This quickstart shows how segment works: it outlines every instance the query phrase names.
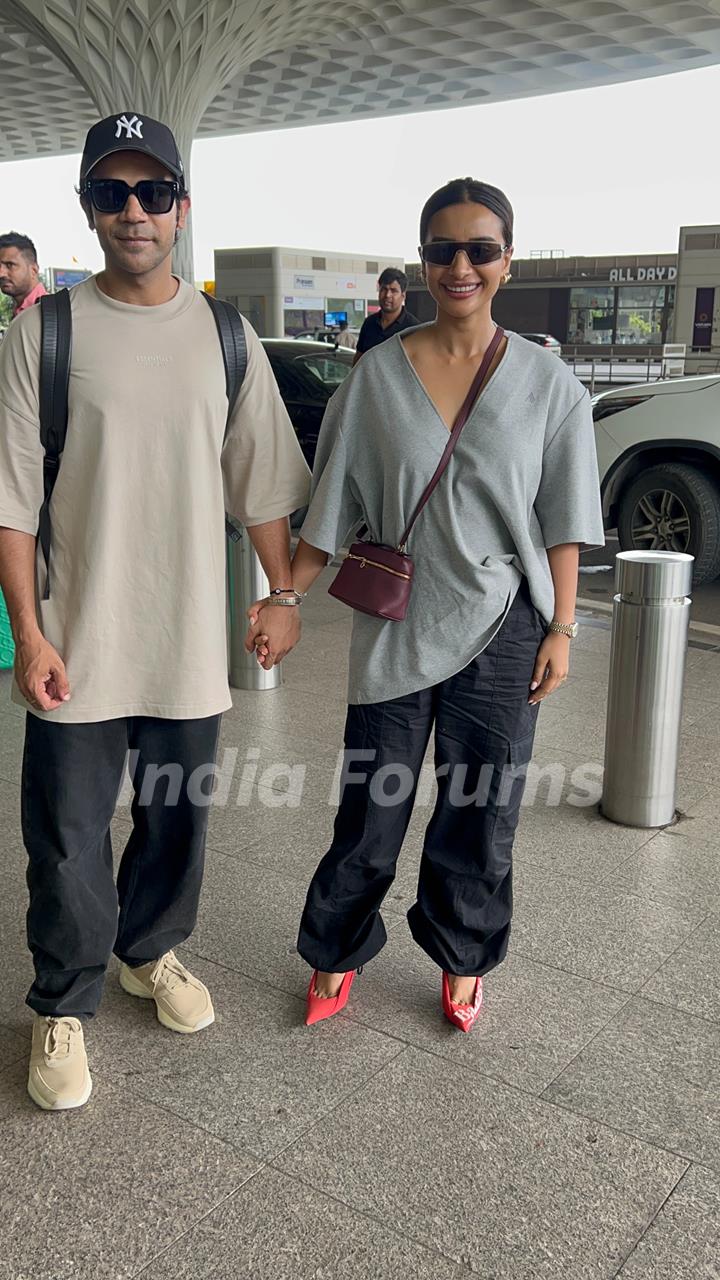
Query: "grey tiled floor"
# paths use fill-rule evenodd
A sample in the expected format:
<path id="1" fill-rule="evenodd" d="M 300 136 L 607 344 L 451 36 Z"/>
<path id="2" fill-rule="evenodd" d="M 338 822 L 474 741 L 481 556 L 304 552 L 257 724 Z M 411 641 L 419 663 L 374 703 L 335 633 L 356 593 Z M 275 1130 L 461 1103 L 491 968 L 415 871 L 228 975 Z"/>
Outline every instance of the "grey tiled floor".
<path id="1" fill-rule="evenodd" d="M 24 860 L 17 808 L 23 717 L 8 702 L 8 677 L 0 678 L 0 1203 L 0 1280 L 454 1280 L 471 1275 L 490 1280 L 720 1280 L 720 874 L 716 836 L 719 757 L 720 653 L 694 647 L 690 655 L 678 803 L 684 819 L 660 833 L 612 826 L 578 796 L 600 772 L 609 645 L 608 627 L 588 617 L 576 643 L 573 679 L 541 712 L 535 761 L 550 773 L 524 811 L 516 843 L 516 918 L 509 957 L 486 981 L 487 1004 L 472 1036 L 457 1034 L 439 1015 L 439 973 L 411 940 L 403 915 L 413 898 L 431 790 L 416 812 L 386 908 L 387 946 L 355 985 L 347 1013 L 310 1030 L 301 1022 L 308 975 L 293 945 L 306 884 L 332 830 L 331 792 L 343 722 L 348 617 L 320 590 L 307 605 L 305 645 L 288 659 L 284 688 L 264 694 L 237 693 L 224 723 L 222 748 L 237 755 L 227 804 L 211 809 L 207 874 L 198 928 L 183 949 L 184 960 L 212 988 L 218 1021 L 196 1037 L 178 1037 L 158 1026 L 152 1008 L 121 993 L 113 961 L 100 1014 L 86 1030 L 95 1091 L 83 1111 L 54 1115 L 40 1113 L 24 1094 L 30 1015 L 23 1002 L 31 971 L 23 940 Z M 112 829 L 117 849 L 129 835 L 129 809 L 121 804 Z M 244 767 L 248 794 L 237 796 Z"/>

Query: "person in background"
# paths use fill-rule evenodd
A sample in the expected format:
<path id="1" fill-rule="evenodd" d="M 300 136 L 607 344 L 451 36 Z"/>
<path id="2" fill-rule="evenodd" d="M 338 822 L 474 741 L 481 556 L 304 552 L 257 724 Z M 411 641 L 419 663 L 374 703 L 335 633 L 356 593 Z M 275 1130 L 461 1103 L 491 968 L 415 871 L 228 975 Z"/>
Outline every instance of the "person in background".
<path id="1" fill-rule="evenodd" d="M 357 347 L 358 339 L 356 335 L 350 332 L 347 320 L 341 320 L 339 326 L 339 332 L 336 339 L 336 346 L 354 349 Z"/>
<path id="2" fill-rule="evenodd" d="M 420 323 L 417 318 L 408 311 L 405 305 L 408 280 L 406 274 L 398 268 L 386 268 L 381 274 L 378 280 L 378 290 L 379 310 L 366 318 L 360 330 L 357 345 L 356 363 L 365 352 L 405 329 L 415 327 Z"/>
<path id="3" fill-rule="evenodd" d="M 47 292 L 39 277 L 39 268 L 35 246 L 30 238 L 17 232 L 10 232 L 0 237 L 0 290 L 13 300 L 13 319 L 23 311 L 37 303 Z"/>

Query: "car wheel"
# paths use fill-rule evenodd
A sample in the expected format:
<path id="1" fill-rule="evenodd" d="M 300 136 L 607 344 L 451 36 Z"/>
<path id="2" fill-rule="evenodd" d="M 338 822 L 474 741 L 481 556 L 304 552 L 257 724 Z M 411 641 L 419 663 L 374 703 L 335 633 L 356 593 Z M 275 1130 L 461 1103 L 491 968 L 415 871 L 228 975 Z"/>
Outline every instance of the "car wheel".
<path id="1" fill-rule="evenodd" d="M 628 487 L 620 498 L 618 517 L 618 537 L 622 550 L 657 550 L 687 552 L 695 557 L 693 580 L 696 585 L 720 576 L 720 493 L 716 484 L 691 465 L 668 463 L 649 468 Z"/>

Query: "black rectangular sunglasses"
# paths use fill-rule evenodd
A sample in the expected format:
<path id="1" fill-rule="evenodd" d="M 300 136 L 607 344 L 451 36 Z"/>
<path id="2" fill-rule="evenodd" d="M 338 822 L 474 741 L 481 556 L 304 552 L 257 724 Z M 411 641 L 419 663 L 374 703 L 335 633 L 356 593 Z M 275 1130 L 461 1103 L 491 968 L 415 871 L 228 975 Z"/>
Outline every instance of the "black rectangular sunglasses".
<path id="1" fill-rule="evenodd" d="M 458 252 L 464 251 L 473 266 L 483 265 L 498 260 L 509 246 L 502 245 L 494 241 L 473 241 L 467 242 L 438 240 L 429 242 L 420 247 L 420 256 L 424 262 L 440 266 L 450 266 Z"/>
<path id="2" fill-rule="evenodd" d="M 179 183 L 174 180 L 149 179 L 140 181 L 132 187 L 121 179 L 88 179 L 81 188 L 81 194 L 88 198 L 96 211 L 103 213 L 116 214 L 123 210 L 130 195 L 134 195 L 145 212 L 151 214 L 164 214 L 170 211 L 180 191 Z"/>

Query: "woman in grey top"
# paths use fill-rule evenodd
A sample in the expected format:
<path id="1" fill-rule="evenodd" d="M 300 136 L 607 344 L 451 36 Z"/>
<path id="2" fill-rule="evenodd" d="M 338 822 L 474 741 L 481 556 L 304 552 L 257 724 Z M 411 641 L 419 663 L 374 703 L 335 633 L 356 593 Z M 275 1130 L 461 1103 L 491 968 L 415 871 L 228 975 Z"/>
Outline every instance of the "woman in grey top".
<path id="1" fill-rule="evenodd" d="M 298 950 L 314 970 L 308 994 L 308 1023 L 344 1008 L 355 971 L 379 952 L 386 938 L 380 912 L 411 815 L 418 776 L 433 728 L 438 796 L 424 841 L 417 900 L 407 916 L 413 937 L 442 970 L 443 1010 L 454 1025 L 469 1031 L 482 1004 L 482 977 L 506 956 L 512 912 L 511 853 L 539 704 L 567 679 L 577 586 L 579 544 L 604 542 L 589 394 L 560 360 L 511 332 L 502 340 L 444 475 L 413 528 L 408 548 L 416 575 L 407 616 L 401 623 L 355 612 L 351 649 L 344 782 L 332 845 L 312 879 L 300 927 Z M 318 444 L 312 497 L 293 565 L 293 586 L 304 593 L 357 524 L 366 522 L 371 540 L 395 546 L 441 456 L 451 428 L 496 329 L 491 312 L 492 298 L 508 276 L 513 244 L 513 210 L 501 190 L 471 179 L 457 179 L 429 197 L 420 220 L 420 250 L 427 287 L 437 304 L 437 318 L 368 352 L 328 405 Z M 268 655 L 261 636 L 253 636 L 262 658 Z"/>

